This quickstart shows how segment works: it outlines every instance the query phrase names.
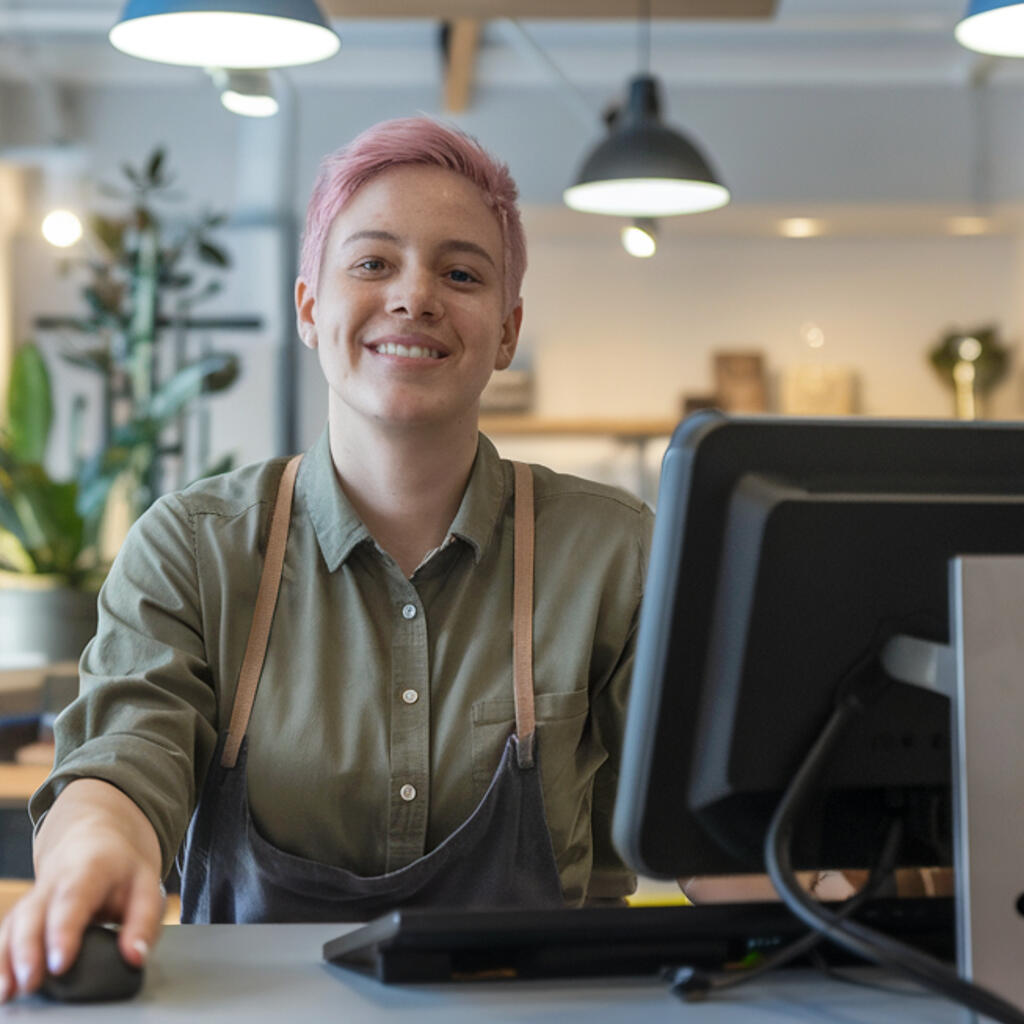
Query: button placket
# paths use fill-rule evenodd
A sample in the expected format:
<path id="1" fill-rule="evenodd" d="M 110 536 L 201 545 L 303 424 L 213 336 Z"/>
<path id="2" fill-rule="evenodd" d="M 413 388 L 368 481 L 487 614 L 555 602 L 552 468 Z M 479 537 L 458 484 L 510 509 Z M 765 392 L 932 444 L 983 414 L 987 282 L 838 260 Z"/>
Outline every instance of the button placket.
<path id="1" fill-rule="evenodd" d="M 419 595 L 412 584 L 403 577 L 390 579 L 390 589 L 397 615 L 393 631 L 392 652 L 391 773 L 392 795 L 389 819 L 387 870 L 394 870 L 412 862 L 425 853 L 429 805 L 430 728 L 428 691 L 429 663 L 426 616 Z"/>

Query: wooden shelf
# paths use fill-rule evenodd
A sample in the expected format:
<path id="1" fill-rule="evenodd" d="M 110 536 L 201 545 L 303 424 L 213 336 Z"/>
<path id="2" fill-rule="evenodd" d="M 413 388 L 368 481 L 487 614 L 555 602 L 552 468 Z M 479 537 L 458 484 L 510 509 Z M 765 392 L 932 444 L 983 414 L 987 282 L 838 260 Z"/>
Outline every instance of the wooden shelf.
<path id="1" fill-rule="evenodd" d="M 50 768 L 42 765 L 25 765 L 13 763 L 5 763 L 0 766 L 0 809 L 24 808 L 29 798 L 48 776 Z"/>
<path id="2" fill-rule="evenodd" d="M 566 437 L 610 437 L 627 440 L 644 440 L 655 437 L 670 436 L 679 422 L 675 419 L 564 419 L 540 417 L 529 415 L 482 415 L 480 419 L 480 430 L 487 435 Z"/>

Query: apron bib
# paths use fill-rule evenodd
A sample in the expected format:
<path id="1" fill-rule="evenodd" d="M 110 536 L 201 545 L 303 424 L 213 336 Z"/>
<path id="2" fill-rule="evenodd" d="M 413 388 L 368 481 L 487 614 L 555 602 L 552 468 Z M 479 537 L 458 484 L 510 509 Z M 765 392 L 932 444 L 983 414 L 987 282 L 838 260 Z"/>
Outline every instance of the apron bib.
<path id="1" fill-rule="evenodd" d="M 367 920 L 399 907 L 479 908 L 564 906 L 562 891 L 544 808 L 536 751 L 532 653 L 533 555 L 533 482 L 529 467 L 515 462 L 513 637 L 513 674 L 516 724 L 487 791 L 471 815 L 435 849 L 401 869 L 376 876 L 361 876 L 337 866 L 296 856 L 274 846 L 259 833 L 250 815 L 246 778 L 247 728 L 266 651 L 283 566 L 295 479 L 301 455 L 289 460 L 278 489 L 252 623 L 228 728 L 220 737 L 180 856 L 182 916 L 183 923 L 338 922 Z"/>

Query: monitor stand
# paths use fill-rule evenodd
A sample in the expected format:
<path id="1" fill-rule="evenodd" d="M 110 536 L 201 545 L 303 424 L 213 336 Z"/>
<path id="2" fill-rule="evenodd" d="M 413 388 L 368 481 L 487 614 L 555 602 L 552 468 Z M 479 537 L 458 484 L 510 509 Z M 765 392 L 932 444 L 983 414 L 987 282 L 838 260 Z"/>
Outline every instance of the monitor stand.
<path id="1" fill-rule="evenodd" d="M 961 974 L 1024 1008 L 1024 975 L 1019 953 L 1024 946 L 1024 789 L 1024 556 L 974 556 L 954 558 L 950 564 L 950 646 L 903 636 L 893 638 L 883 652 L 882 663 L 892 677 L 944 693 L 951 699 L 954 854 L 958 963 Z"/>

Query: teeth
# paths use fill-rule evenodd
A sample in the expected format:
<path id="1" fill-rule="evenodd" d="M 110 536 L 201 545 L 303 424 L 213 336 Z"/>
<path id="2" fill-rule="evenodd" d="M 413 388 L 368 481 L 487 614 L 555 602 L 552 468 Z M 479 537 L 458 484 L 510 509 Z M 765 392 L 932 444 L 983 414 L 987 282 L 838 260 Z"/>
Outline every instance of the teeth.
<path id="1" fill-rule="evenodd" d="M 441 353 L 437 350 L 416 345 L 410 346 L 389 342 L 375 346 L 375 350 L 380 354 L 391 355 L 413 358 L 420 358 L 437 359 L 441 358 Z"/>

